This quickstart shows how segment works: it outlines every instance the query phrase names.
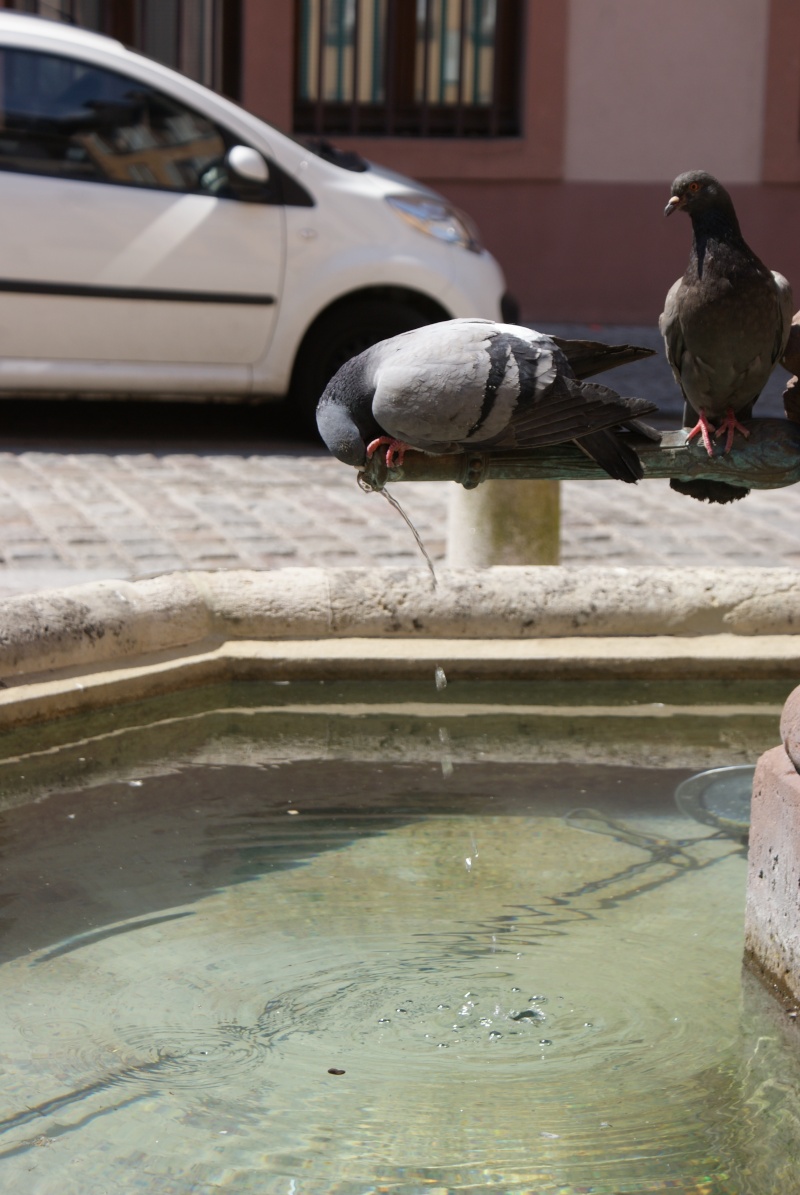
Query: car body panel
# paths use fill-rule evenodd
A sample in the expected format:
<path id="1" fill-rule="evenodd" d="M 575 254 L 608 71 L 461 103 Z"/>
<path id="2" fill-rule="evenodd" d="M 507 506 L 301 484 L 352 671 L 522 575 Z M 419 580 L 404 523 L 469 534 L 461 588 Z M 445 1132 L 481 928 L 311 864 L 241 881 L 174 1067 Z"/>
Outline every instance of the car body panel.
<path id="1" fill-rule="evenodd" d="M 273 168 L 297 182 L 308 202 L 254 202 L 190 192 L 0 169 L 0 392 L 210 394 L 281 396 L 287 393 L 299 346 L 314 321 L 334 303 L 376 288 L 395 288 L 439 305 L 445 317 L 471 315 L 499 318 L 504 276 L 491 255 L 440 241 L 410 226 L 384 201 L 390 194 L 436 194 L 428 188 L 378 167 L 357 173 L 340 167 L 195 82 L 104 37 L 50 21 L 0 12 L 0 49 L 14 48 L 56 55 L 99 66 L 143 82 L 218 124 L 232 142 L 256 148 Z"/>

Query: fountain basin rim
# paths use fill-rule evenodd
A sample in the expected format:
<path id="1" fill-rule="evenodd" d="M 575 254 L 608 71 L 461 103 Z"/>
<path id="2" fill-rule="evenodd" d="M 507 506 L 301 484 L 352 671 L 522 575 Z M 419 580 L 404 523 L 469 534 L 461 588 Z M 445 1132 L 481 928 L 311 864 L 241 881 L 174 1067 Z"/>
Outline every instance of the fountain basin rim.
<path id="1" fill-rule="evenodd" d="M 543 566 L 442 570 L 436 591 L 424 569 L 304 568 L 179 572 L 133 581 L 105 581 L 13 597 L 0 602 L 0 679 L 7 684 L 15 678 L 74 666 L 87 667 L 233 640 L 433 639 L 512 640 L 728 634 L 750 636 L 800 634 L 800 569 L 571 567 Z"/>
<path id="2" fill-rule="evenodd" d="M 523 640 L 391 640 L 366 638 L 266 641 L 237 640 L 204 644 L 199 648 L 130 659 L 112 666 L 76 667 L 28 676 L 0 691 L 0 726 L 5 729 L 205 686 L 235 681 L 369 680 L 432 681 L 435 667 L 443 667 L 449 681 L 472 680 L 704 680 L 714 679 L 753 680 L 794 679 L 800 672 L 800 635 L 746 636 L 721 634 L 695 637 L 662 636 L 593 637 Z"/>

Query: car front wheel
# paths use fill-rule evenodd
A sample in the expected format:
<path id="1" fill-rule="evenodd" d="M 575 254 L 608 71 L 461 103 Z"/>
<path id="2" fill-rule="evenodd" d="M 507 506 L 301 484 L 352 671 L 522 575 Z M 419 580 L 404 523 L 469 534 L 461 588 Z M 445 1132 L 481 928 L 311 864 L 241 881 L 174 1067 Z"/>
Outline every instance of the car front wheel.
<path id="1" fill-rule="evenodd" d="M 345 362 L 379 341 L 434 321 L 410 303 L 387 299 L 360 300 L 334 309 L 320 317 L 307 334 L 298 352 L 289 399 L 298 428 L 307 433 L 316 433 L 315 415 L 317 403 L 328 381 Z"/>

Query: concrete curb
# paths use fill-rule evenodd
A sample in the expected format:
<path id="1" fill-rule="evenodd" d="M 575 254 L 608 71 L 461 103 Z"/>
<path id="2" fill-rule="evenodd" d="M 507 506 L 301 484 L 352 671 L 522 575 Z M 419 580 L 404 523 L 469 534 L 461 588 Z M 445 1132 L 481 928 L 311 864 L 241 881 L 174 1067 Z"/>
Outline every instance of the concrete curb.
<path id="1" fill-rule="evenodd" d="M 687 639 L 720 635 L 721 660 L 732 637 L 787 637 L 788 656 L 795 661 L 798 649 L 788 641 L 800 634 L 800 572 L 792 569 L 647 569 L 587 568 L 579 571 L 554 567 L 443 570 L 436 591 L 421 570 L 361 569 L 286 569 L 267 571 L 178 572 L 146 580 L 98 582 L 0 601 L 0 676 L 5 682 L 62 669 L 87 669 L 167 653 L 180 653 L 233 640 L 405 639 L 419 644 L 427 640 L 512 640 L 528 643 L 557 639 L 660 637 Z"/>

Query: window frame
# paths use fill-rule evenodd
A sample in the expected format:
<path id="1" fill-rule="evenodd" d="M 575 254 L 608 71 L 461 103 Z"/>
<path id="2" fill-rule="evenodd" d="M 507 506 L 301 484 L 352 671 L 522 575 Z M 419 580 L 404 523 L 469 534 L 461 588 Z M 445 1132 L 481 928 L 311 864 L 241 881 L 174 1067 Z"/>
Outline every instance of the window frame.
<path id="1" fill-rule="evenodd" d="M 372 37 L 375 43 L 370 63 L 373 80 L 370 100 L 361 99 L 363 67 L 359 27 L 368 0 L 353 0 L 355 15 L 353 30 L 341 28 L 339 38 L 332 38 L 330 24 L 334 1 L 344 14 L 347 0 L 317 0 L 315 27 L 313 0 L 295 0 L 295 75 L 292 129 L 296 135 L 388 137 L 487 140 L 522 136 L 525 0 L 496 0 L 490 99 L 478 103 L 464 94 L 469 76 L 465 64 L 468 44 L 473 44 L 472 82 L 477 86 L 479 50 L 486 47 L 485 12 L 478 8 L 481 22 L 470 31 L 465 0 L 461 3 L 457 35 L 456 99 L 432 98 L 429 91 L 433 46 L 431 14 L 435 0 L 423 0 L 424 14 L 420 21 L 420 5 L 413 0 L 388 0 L 383 26 L 379 25 L 376 7 Z M 440 28 L 441 71 L 440 90 L 449 85 L 445 77 L 445 55 L 450 53 L 451 29 Z M 331 49 L 335 55 L 336 91 L 348 94 L 326 99 Z M 343 65 L 345 49 L 350 54 L 346 70 Z M 418 94 L 420 71 L 422 78 L 422 95 Z M 475 5 L 485 5 L 487 0 L 474 0 Z"/>

